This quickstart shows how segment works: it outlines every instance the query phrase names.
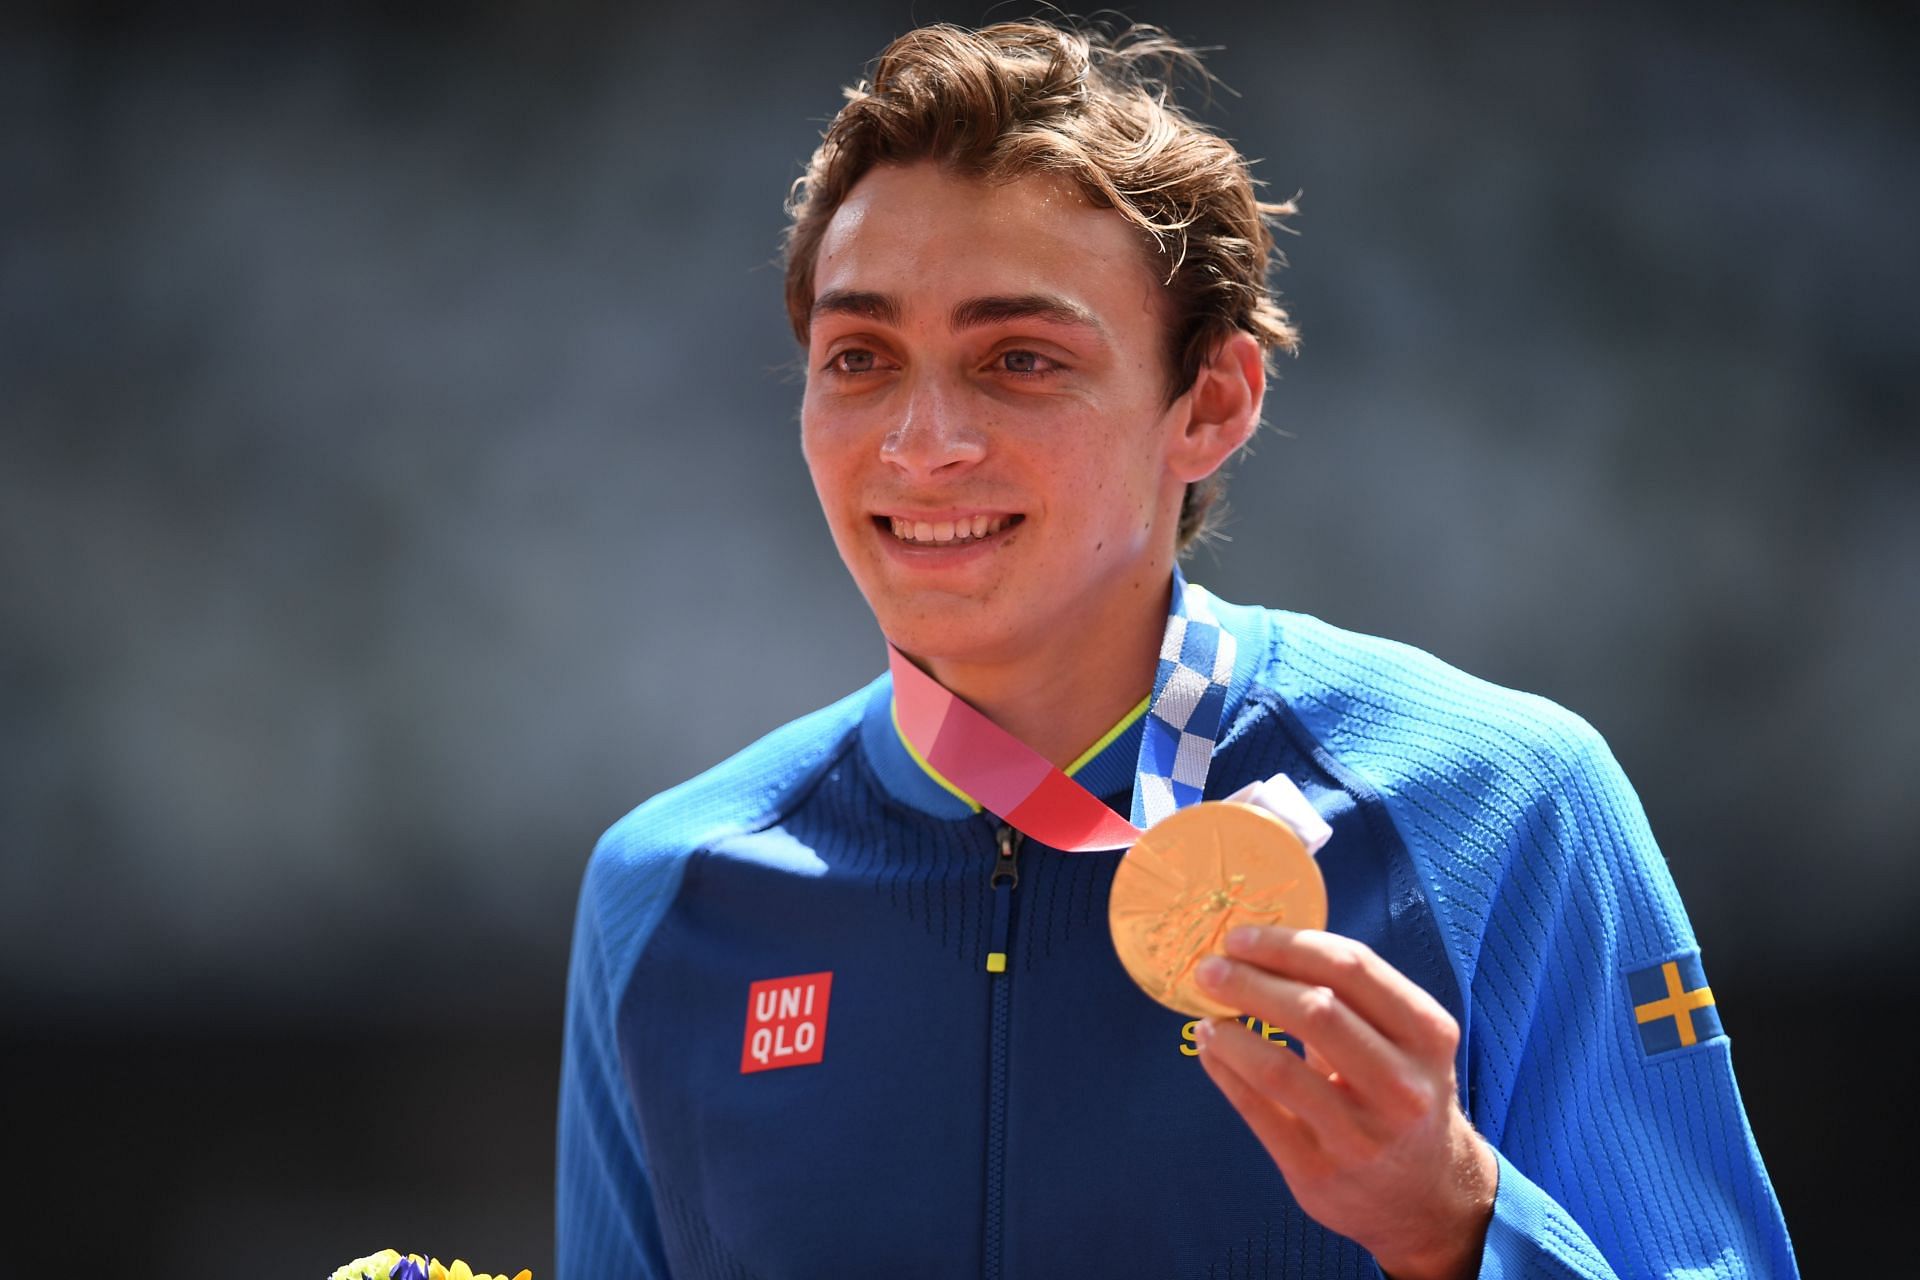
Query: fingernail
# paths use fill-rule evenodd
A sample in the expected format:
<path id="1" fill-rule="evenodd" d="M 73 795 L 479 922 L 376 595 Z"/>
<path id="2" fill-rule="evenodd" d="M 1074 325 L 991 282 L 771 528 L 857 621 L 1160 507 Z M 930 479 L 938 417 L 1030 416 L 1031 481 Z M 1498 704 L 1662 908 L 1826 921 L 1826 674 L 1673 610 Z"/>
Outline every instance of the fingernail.
<path id="1" fill-rule="evenodd" d="M 1202 1018 L 1195 1027 L 1194 1035 L 1197 1047 L 1203 1051 L 1208 1048 L 1213 1037 L 1214 1031 L 1210 1021 Z"/>
<path id="2" fill-rule="evenodd" d="M 1234 928 L 1226 935 L 1226 942 L 1229 949 L 1241 950 L 1254 948 L 1261 939 L 1260 927 L 1248 925 Z"/>
<path id="3" fill-rule="evenodd" d="M 1205 957 L 1195 968 L 1195 978 L 1203 987 L 1218 987 L 1226 978 L 1229 971 L 1229 961 L 1218 955 Z"/>

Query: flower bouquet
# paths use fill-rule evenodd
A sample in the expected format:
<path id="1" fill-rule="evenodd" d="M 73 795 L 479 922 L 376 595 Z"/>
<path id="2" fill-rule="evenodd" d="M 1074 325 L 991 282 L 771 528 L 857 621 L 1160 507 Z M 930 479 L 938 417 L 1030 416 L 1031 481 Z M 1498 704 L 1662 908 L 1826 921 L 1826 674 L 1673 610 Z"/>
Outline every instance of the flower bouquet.
<path id="1" fill-rule="evenodd" d="M 456 1259 L 448 1268 L 435 1259 L 430 1259 L 417 1255 L 403 1255 L 389 1249 L 349 1263 L 337 1269 L 329 1280 L 509 1280 L 504 1273 L 497 1277 L 471 1271 L 466 1262 Z M 531 1280 L 531 1270 L 522 1269 L 511 1280 Z"/>

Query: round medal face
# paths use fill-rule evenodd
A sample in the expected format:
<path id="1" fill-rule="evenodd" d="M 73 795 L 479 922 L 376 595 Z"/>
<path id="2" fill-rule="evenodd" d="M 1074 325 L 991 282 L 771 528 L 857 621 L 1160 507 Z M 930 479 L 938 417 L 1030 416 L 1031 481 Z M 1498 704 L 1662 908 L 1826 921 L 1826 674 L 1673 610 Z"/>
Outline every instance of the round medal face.
<path id="1" fill-rule="evenodd" d="M 1161 1004 L 1192 1016 L 1237 1016 L 1240 1012 L 1203 995 L 1193 978 L 1193 969 L 1204 956 L 1223 953 L 1225 934 L 1233 927 L 1251 924 L 1323 929 L 1327 919 L 1327 893 L 1316 861 L 1287 824 L 1266 811 L 1246 804 L 1214 801 L 1183 808 L 1150 827 L 1122 859 L 1112 884 L 1108 915 L 1115 948 L 1124 967 L 1146 993 Z"/>

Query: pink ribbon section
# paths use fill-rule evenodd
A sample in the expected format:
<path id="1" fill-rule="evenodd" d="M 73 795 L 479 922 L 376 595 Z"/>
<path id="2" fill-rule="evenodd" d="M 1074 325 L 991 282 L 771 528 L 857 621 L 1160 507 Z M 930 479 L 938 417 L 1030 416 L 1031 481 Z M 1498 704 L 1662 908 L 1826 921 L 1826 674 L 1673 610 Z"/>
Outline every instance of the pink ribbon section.
<path id="1" fill-rule="evenodd" d="M 1041 756 L 949 691 L 889 646 L 896 715 L 905 738 L 929 765 L 987 810 L 1030 837 L 1057 849 L 1076 852 L 1129 848 L 1142 832 Z"/>

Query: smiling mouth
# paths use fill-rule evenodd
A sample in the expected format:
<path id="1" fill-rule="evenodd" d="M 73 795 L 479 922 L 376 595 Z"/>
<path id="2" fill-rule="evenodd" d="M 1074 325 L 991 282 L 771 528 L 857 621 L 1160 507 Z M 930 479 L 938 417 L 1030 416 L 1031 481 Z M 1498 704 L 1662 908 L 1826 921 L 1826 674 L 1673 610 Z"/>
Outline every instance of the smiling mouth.
<path id="1" fill-rule="evenodd" d="M 991 515 L 977 514 L 953 520 L 931 521 L 916 521 L 894 516 L 878 516 L 874 518 L 876 525 L 890 532 L 895 539 L 904 544 L 914 546 L 960 546 L 982 541 L 1022 522 L 1025 517 L 1015 514 Z"/>

